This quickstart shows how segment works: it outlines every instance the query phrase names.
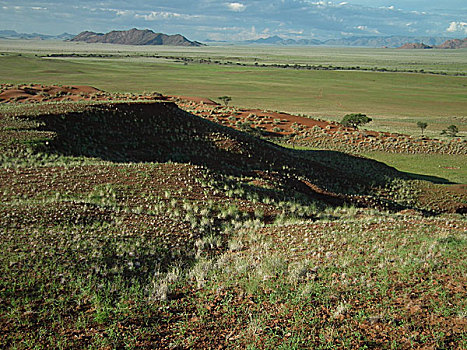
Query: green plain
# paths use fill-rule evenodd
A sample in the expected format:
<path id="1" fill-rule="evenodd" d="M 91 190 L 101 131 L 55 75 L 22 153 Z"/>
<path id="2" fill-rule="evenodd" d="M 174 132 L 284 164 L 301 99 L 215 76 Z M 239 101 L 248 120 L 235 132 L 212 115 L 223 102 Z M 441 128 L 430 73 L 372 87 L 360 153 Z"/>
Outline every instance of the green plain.
<path id="1" fill-rule="evenodd" d="M 300 70 L 265 67 L 244 67 L 236 64 L 257 62 L 261 64 L 303 64 L 346 67 L 373 67 L 404 70 L 409 69 L 443 72 L 447 74 L 465 74 L 467 70 L 467 50 L 421 50 L 321 48 L 207 47 L 198 48 L 142 47 L 114 45 L 91 45 L 71 43 L 46 43 L 41 46 L 34 42 L 0 41 L 0 75 L 2 83 L 86 84 L 112 92 L 135 92 L 156 91 L 165 94 L 205 97 L 214 99 L 222 95 L 232 96 L 232 104 L 240 107 L 257 108 L 303 114 L 324 119 L 339 120 L 346 114 L 355 112 L 368 114 L 374 121 L 368 127 L 377 130 L 418 134 L 417 121 L 428 122 L 427 136 L 439 136 L 440 132 L 452 123 L 459 127 L 461 135 L 465 135 L 467 124 L 467 77 L 400 72 L 379 72 L 347 70 Z M 76 53 L 80 54 L 99 53 L 110 55 L 110 58 L 44 58 L 40 57 L 54 53 L 65 54 Z M 209 59 L 230 65 L 190 63 L 186 65 L 174 59 L 163 59 L 162 57 L 187 57 L 195 59 Z"/>

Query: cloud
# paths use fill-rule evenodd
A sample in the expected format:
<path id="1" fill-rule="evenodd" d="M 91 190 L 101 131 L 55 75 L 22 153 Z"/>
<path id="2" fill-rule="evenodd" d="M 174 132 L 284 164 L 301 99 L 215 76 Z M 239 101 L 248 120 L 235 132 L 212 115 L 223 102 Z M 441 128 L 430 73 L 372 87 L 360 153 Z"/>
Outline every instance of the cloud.
<path id="1" fill-rule="evenodd" d="M 446 30 L 449 32 L 462 32 L 465 34 L 467 34 L 467 22 L 458 22 L 452 21 L 449 26 Z"/>
<path id="2" fill-rule="evenodd" d="M 229 10 L 236 12 L 241 12 L 245 10 L 246 8 L 246 6 L 244 4 L 236 2 L 232 2 L 234 3 L 228 3 L 227 6 Z"/>
<path id="3" fill-rule="evenodd" d="M 215 28 L 215 31 L 210 32 L 208 35 L 209 39 L 216 40 L 242 41 L 249 40 L 256 40 L 262 38 L 267 38 L 270 34 L 270 29 L 266 27 L 263 31 L 258 31 L 256 27 L 252 26 L 248 28 L 240 27 L 234 26 L 236 27 L 221 27 Z"/>
<path id="4" fill-rule="evenodd" d="M 286 33 L 291 34 L 297 35 L 301 35 L 304 34 L 304 30 L 287 30 Z"/>
<path id="5" fill-rule="evenodd" d="M 18 11 L 23 9 L 25 7 L 21 6 L 13 6 L 7 7 L 9 6 L 3 6 L 2 8 L 5 10 L 13 10 Z"/>
<path id="6" fill-rule="evenodd" d="M 368 28 L 368 27 L 364 25 L 360 25 L 355 27 L 356 29 L 369 33 L 376 34 L 380 34 L 380 33 L 377 29 L 373 28 Z"/>
<path id="7" fill-rule="evenodd" d="M 132 11 L 128 10 L 114 9 L 105 9 L 101 8 L 101 10 L 106 10 L 114 13 L 118 16 L 126 16 L 132 14 Z"/>
<path id="8" fill-rule="evenodd" d="M 189 15 L 172 12 L 160 11 L 154 11 L 148 14 L 136 14 L 134 18 L 143 19 L 147 21 L 167 20 L 176 19 L 191 19 L 200 18 L 200 16 L 193 15 Z"/>

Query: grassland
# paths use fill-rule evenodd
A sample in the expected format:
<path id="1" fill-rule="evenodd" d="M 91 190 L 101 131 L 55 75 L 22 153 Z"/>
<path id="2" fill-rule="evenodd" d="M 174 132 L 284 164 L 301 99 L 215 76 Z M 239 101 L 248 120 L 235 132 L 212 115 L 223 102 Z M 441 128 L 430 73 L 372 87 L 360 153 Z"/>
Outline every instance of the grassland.
<path id="1" fill-rule="evenodd" d="M 3 82 L 19 83 L 26 82 L 92 85 L 107 91 L 133 92 L 158 91 L 165 94 L 184 95 L 195 95 L 214 99 L 221 95 L 231 95 L 234 105 L 298 113 L 331 120 L 340 120 L 345 113 L 356 112 L 368 113 L 374 120 L 370 127 L 376 130 L 417 134 L 416 121 L 426 121 L 429 125 L 425 133 L 429 136 L 439 136 L 441 130 L 452 124 L 457 125 L 464 136 L 466 125 L 467 97 L 465 93 L 467 78 L 463 77 L 410 73 L 388 73 L 365 71 L 309 71 L 263 67 L 242 67 L 234 64 L 257 62 L 263 64 L 316 64 L 346 67 L 369 67 L 427 70 L 448 73 L 465 73 L 467 69 L 465 50 L 457 51 L 438 50 L 428 51 L 417 51 L 321 48 L 279 49 L 275 50 L 243 48 L 215 47 L 185 49 L 163 48 L 141 48 L 106 45 L 47 44 L 42 47 L 35 46 L 31 43 L 23 47 L 10 41 L 1 41 L 0 49 L 6 53 L 0 59 L 0 72 Z M 75 53 L 85 54 L 90 52 L 108 54 L 111 58 L 75 58 L 69 57 L 46 59 L 39 57 L 54 53 Z M 167 56 L 217 60 L 222 63 L 230 62 L 234 65 L 184 63 L 160 59 Z M 19 58 L 15 52 L 22 52 Z"/>
<path id="2" fill-rule="evenodd" d="M 452 182 L 456 183 L 467 184 L 467 173 L 465 167 L 466 155 L 426 155 L 420 154 L 416 155 L 402 154 L 391 154 L 383 152 L 371 152 L 369 153 L 363 153 L 362 155 L 390 165 L 401 171 L 402 171 L 414 174 L 422 174 L 426 176 L 434 176 L 446 179 Z"/>
<path id="3" fill-rule="evenodd" d="M 121 56 L 133 55 L 142 57 L 155 55 L 198 58 L 218 60 L 223 62 L 260 63 L 272 64 L 276 63 L 291 64 L 330 65 L 348 67 L 377 67 L 389 69 L 411 69 L 451 73 L 465 73 L 467 69 L 467 60 L 465 56 L 465 50 L 410 50 L 326 47 L 235 46 L 180 47 L 162 46 L 141 46 L 90 44 L 75 42 L 29 41 L 19 40 L 0 40 L 1 52 L 38 54 L 43 55 L 54 53 L 105 54 Z"/>
<path id="4" fill-rule="evenodd" d="M 129 103 L 90 100 L 15 104 L 0 107 L 0 349 L 467 349 L 467 208 L 465 185 L 437 185 L 437 180 L 465 183 L 464 155 L 431 154 L 427 156 L 371 152 L 366 155 L 396 167 L 335 150 L 291 150 L 185 112 L 170 101 L 141 101 Z M 372 108 L 394 130 L 418 131 L 410 126 L 420 119 L 428 122 L 433 135 L 447 122 L 465 127 L 465 77 L 402 73 L 347 71 L 297 71 L 287 69 L 185 64 L 147 57 L 124 57 L 134 48 L 96 46 L 120 57 L 44 59 L 39 56 L 58 51 L 62 44 L 20 46 L 16 43 L 0 56 L 0 75 L 3 82 L 92 85 L 109 91 L 136 92 L 150 91 L 214 98 L 231 94 L 235 104 L 269 109 L 295 110 L 333 119 L 351 107 L 369 114 Z M 225 48 L 202 48 L 187 52 L 198 57 L 224 56 L 228 60 L 247 49 L 233 49 L 229 57 Z M 279 50 L 270 61 L 304 59 L 298 51 Z M 226 113 L 230 108 L 210 106 L 220 110 L 210 117 L 238 122 Z M 86 52 L 95 48 L 87 45 L 66 45 L 66 50 Z M 358 60 L 359 49 L 335 60 Z M 166 49 L 167 54 L 189 55 L 177 49 Z M 420 52 L 419 60 L 436 61 Z M 377 49 L 373 61 L 387 52 Z M 418 181 L 406 173 L 418 174 Z"/>

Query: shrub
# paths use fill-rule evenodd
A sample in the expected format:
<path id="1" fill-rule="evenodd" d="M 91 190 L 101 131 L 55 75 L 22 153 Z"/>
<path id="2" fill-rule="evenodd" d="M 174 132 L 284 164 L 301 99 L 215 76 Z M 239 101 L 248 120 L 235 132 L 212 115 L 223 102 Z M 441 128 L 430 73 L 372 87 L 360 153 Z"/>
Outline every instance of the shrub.
<path id="1" fill-rule="evenodd" d="M 443 130 L 441 134 L 444 135 L 450 136 L 451 137 L 455 137 L 459 131 L 456 125 L 451 125 L 447 127 L 447 128 Z"/>

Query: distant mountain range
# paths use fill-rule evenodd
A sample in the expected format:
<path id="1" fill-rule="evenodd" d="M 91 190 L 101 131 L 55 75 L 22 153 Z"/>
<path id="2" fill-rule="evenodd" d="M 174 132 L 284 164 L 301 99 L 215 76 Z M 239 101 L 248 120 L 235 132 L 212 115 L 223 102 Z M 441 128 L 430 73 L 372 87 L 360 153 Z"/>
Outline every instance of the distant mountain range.
<path id="1" fill-rule="evenodd" d="M 431 49 L 435 48 L 440 49 L 456 49 L 467 48 L 467 38 L 463 39 L 453 39 L 447 40 L 440 45 L 432 46 L 427 45 L 423 43 L 407 43 L 400 47 L 398 48 L 401 49 Z"/>
<path id="2" fill-rule="evenodd" d="M 322 45 L 323 43 L 322 41 L 314 39 L 301 39 L 297 40 L 291 39 L 284 39 L 276 35 L 271 37 L 258 39 L 259 40 L 249 40 L 244 43 L 253 44 L 259 44 L 280 45 Z"/>
<path id="3" fill-rule="evenodd" d="M 430 47 L 447 48 L 446 42 L 452 42 L 463 41 L 458 39 L 452 39 L 445 37 L 420 37 L 390 36 L 386 37 L 376 36 L 352 37 L 337 39 L 333 39 L 322 41 L 314 39 L 301 39 L 297 40 L 291 39 L 285 39 L 278 36 L 274 36 L 255 40 L 251 40 L 242 42 L 246 44 L 258 44 L 281 45 L 316 45 L 339 46 L 370 47 L 380 47 L 397 48 L 407 44 L 407 43 L 420 44 Z M 450 48 L 458 48 L 456 44 L 452 44 Z"/>
<path id="4" fill-rule="evenodd" d="M 419 37 L 397 36 L 373 36 L 351 37 L 336 39 L 331 39 L 322 41 L 315 39 L 287 39 L 276 35 L 271 37 L 245 41 L 236 44 L 300 46 L 316 45 L 337 46 L 368 47 L 382 47 L 408 49 L 429 49 L 433 48 L 442 49 L 452 49 L 467 48 L 467 38 L 463 39 L 454 39 L 446 37 Z M 13 39 L 44 40 L 60 40 L 79 41 L 91 43 L 108 43 L 130 45 L 163 45 L 186 46 L 204 46 L 205 44 L 195 41 L 191 41 L 179 34 L 175 35 L 169 35 L 161 33 L 156 33 L 151 30 L 139 30 L 135 28 L 125 31 L 112 31 L 105 34 L 85 31 L 77 35 L 66 33 L 58 35 L 48 35 L 36 33 L 18 33 L 12 30 L 0 30 L 0 38 Z M 215 42 L 225 44 L 229 43 L 225 41 L 218 41 L 206 39 L 205 42 Z"/>
<path id="5" fill-rule="evenodd" d="M 16 31 L 12 30 L 0 30 L 0 38 L 9 39 L 23 39 L 34 40 L 32 39 L 39 40 L 67 40 L 71 39 L 76 35 L 67 33 L 63 33 L 59 35 L 48 35 L 36 33 L 17 33 Z"/>
<path id="6" fill-rule="evenodd" d="M 82 32 L 69 41 L 80 41 L 90 43 L 107 43 L 127 45 L 161 45 L 184 46 L 203 46 L 204 44 L 195 41 L 191 41 L 179 34 L 175 35 L 169 35 L 161 33 L 156 33 L 151 30 L 139 30 L 135 28 L 125 31 L 112 31 L 106 34 L 87 31 Z"/>

